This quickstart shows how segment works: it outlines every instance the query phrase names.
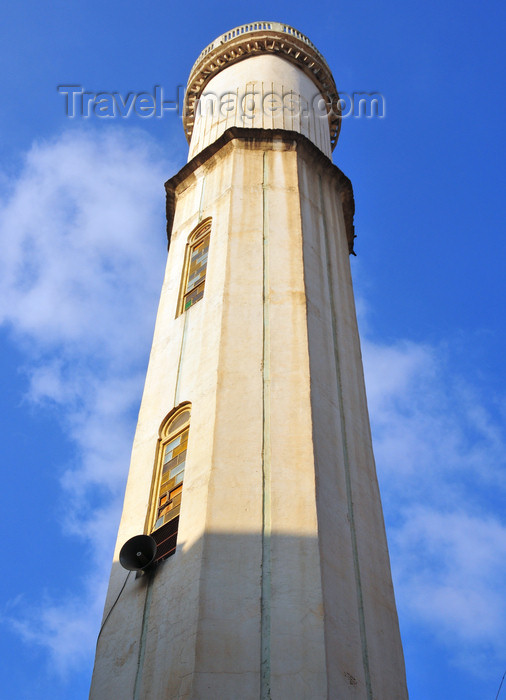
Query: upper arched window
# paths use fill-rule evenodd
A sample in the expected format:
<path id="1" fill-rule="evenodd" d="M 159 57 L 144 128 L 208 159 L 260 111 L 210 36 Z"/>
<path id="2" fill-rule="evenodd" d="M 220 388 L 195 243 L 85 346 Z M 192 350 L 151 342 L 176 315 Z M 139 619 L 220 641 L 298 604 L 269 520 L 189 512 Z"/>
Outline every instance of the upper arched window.
<path id="1" fill-rule="evenodd" d="M 203 297 L 205 284 L 211 228 L 211 220 L 207 219 L 198 226 L 189 236 L 182 279 L 180 299 L 178 309 L 178 315 L 182 313 L 199 301 Z"/>

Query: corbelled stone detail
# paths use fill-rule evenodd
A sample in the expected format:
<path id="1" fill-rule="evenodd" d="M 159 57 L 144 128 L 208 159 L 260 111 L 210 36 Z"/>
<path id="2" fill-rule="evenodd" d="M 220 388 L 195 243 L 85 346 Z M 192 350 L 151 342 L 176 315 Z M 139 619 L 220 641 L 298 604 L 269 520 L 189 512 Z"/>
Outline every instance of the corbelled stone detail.
<path id="1" fill-rule="evenodd" d="M 240 26 L 217 38 L 203 50 L 192 68 L 187 85 L 183 117 L 183 122 L 186 138 L 190 142 L 195 121 L 195 110 L 196 104 L 208 82 L 218 73 L 233 63 L 262 53 L 275 54 L 297 65 L 311 78 L 328 104 L 331 147 L 335 147 L 339 134 L 341 122 L 340 118 L 339 97 L 333 76 L 325 60 L 321 54 L 307 37 L 288 25 L 274 22 L 259 22 Z"/>

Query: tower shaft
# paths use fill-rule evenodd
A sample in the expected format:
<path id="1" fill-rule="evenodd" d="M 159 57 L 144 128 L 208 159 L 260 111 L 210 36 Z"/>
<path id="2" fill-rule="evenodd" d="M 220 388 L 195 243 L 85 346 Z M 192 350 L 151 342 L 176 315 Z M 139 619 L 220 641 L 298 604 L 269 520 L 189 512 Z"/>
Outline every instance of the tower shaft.
<path id="1" fill-rule="evenodd" d="M 353 698 L 399 700 L 407 698 L 403 659 L 385 533 L 374 464 L 348 255 L 353 243 L 353 197 L 350 182 L 326 155 L 320 131 L 305 132 L 302 120 L 292 129 L 276 126 L 237 126 L 237 111 L 233 125 L 221 124 L 219 115 L 195 125 L 191 161 L 167 183 L 170 247 L 132 459 L 92 684 L 91 699 L 326 700 Z M 176 552 L 142 575 L 129 575 L 117 563 L 123 542 L 144 531 L 158 537 L 177 529 Z M 288 70 L 278 64 L 272 82 L 293 88 L 293 64 L 276 56 Z M 307 88 L 306 73 L 297 87 L 299 97 Z M 231 66 L 247 72 L 249 59 Z M 232 87 L 243 80 L 233 75 Z"/>

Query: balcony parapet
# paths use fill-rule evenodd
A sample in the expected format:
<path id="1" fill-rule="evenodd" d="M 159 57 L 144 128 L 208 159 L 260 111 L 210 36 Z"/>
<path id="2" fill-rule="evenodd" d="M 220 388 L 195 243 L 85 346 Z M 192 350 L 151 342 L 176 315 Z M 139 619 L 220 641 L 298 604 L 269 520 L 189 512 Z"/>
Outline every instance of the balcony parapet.
<path id="1" fill-rule="evenodd" d="M 313 81 L 327 103 L 328 107 L 331 149 L 334 149 L 338 139 L 341 122 L 339 104 L 339 97 L 333 76 L 327 63 L 323 56 L 308 38 L 296 29 L 285 24 L 276 22 L 256 22 L 239 26 L 221 35 L 207 46 L 200 54 L 192 68 L 187 85 L 183 115 L 183 122 L 186 138 L 190 142 L 195 121 L 195 106 L 205 87 L 214 76 L 232 63 L 263 53 L 276 54 L 300 67 Z"/>

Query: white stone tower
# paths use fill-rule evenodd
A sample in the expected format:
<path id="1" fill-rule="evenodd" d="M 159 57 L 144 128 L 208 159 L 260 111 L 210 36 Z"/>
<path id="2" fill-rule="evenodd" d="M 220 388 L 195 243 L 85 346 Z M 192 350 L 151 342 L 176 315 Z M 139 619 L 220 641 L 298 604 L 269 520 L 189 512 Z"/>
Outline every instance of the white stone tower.
<path id="1" fill-rule="evenodd" d="M 169 252 L 101 632 L 99 637 L 91 694 L 92 700 L 399 700 L 407 698 L 404 666 L 381 506 L 374 464 L 349 263 L 353 242 L 353 195 L 350 181 L 330 160 L 340 126 L 335 82 L 324 58 L 304 35 L 281 23 L 263 22 L 241 26 L 218 38 L 203 51 L 192 69 L 186 94 L 184 124 L 190 147 L 189 162 L 166 183 Z M 155 564 L 142 573 L 128 573 L 117 560 L 124 542 L 142 533 L 152 534 L 158 544 Z"/>

